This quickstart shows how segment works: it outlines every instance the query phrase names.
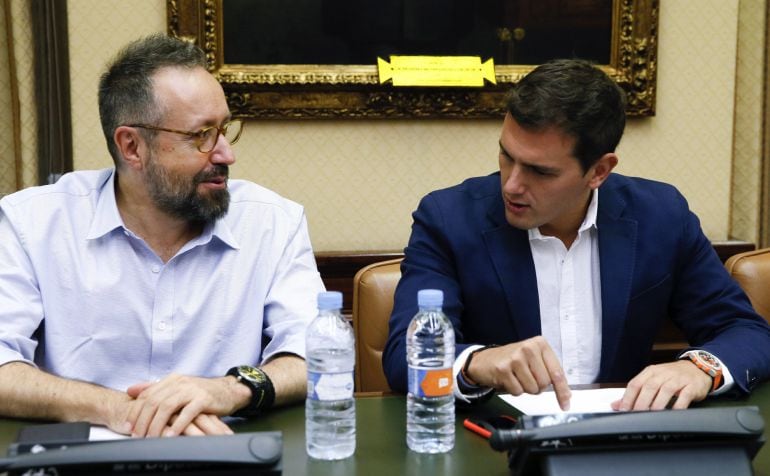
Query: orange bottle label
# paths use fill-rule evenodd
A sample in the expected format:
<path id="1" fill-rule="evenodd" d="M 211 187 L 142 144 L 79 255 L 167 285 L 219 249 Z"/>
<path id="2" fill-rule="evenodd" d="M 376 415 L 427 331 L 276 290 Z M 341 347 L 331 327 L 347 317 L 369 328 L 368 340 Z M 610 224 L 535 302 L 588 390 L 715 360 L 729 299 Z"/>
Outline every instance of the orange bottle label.
<path id="1" fill-rule="evenodd" d="M 421 397 L 438 397 L 451 395 L 453 387 L 453 381 L 452 368 L 430 369 L 409 367 L 409 390 L 413 395 Z"/>

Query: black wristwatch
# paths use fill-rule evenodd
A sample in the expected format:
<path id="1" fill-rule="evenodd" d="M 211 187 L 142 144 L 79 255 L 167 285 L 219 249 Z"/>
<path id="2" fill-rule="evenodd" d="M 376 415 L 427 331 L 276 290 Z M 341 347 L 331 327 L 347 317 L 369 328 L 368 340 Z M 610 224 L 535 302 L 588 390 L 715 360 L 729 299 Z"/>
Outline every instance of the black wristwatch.
<path id="1" fill-rule="evenodd" d="M 235 412 L 232 416 L 241 417 L 250 417 L 255 416 L 268 409 L 272 406 L 275 398 L 275 391 L 272 383 L 268 376 L 262 369 L 246 365 L 242 365 L 229 369 L 226 375 L 235 377 L 241 383 L 249 387 L 252 395 L 251 400 L 249 404 Z"/>
<path id="2" fill-rule="evenodd" d="M 484 402 L 490 399 L 495 393 L 494 388 L 478 386 L 467 374 L 471 361 L 476 353 L 494 347 L 498 346 L 493 344 L 478 348 L 470 352 L 466 359 L 465 363 L 456 379 L 459 390 L 471 404 L 476 404 Z"/>
<path id="3" fill-rule="evenodd" d="M 475 354 L 490 348 L 498 347 L 498 344 L 490 344 L 473 350 L 467 357 L 465 363 L 461 370 L 461 374 L 466 383 L 470 385 L 475 386 L 478 388 L 482 388 L 477 385 L 467 374 L 470 364 Z"/>

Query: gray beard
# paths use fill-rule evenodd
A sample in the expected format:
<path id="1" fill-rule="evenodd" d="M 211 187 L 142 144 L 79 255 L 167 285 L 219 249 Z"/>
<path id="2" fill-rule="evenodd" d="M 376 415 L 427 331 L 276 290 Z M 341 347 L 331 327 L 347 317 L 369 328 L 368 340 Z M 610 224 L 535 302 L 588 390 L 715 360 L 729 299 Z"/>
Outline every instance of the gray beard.
<path id="1" fill-rule="evenodd" d="M 146 177 L 148 192 L 155 205 L 162 211 L 173 217 L 197 224 L 204 224 L 212 222 L 226 215 L 229 207 L 230 195 L 228 189 L 210 191 L 208 195 L 200 194 L 197 190 L 197 185 L 212 177 L 223 176 L 227 179 L 228 173 L 228 167 L 221 165 L 216 165 L 213 170 L 201 171 L 190 179 L 170 174 L 167 170 L 159 166 L 152 157 L 147 163 L 147 172 Z"/>

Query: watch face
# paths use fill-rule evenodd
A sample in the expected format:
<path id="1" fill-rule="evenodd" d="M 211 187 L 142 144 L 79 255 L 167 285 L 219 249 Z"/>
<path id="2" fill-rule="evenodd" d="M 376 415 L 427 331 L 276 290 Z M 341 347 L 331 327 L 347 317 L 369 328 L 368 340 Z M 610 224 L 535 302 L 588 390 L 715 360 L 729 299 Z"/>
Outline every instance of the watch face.
<path id="1" fill-rule="evenodd" d="M 718 361 L 709 353 L 705 351 L 698 351 L 696 355 L 700 359 L 702 363 L 714 370 L 720 369 L 720 365 Z"/>
<path id="2" fill-rule="evenodd" d="M 265 381 L 263 371 L 254 367 L 248 366 L 241 366 L 237 368 L 239 373 L 243 378 L 254 382 L 261 383 Z"/>

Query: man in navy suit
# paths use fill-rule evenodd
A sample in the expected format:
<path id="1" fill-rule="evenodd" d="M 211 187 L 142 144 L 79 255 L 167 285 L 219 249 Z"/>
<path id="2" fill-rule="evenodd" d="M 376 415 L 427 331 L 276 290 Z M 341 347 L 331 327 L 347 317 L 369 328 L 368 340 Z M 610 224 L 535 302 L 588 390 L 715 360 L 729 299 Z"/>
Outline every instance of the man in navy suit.
<path id="1" fill-rule="evenodd" d="M 414 223 L 402 266 L 382 365 L 392 389 L 406 391 L 405 334 L 410 321 L 417 310 L 416 296 L 418 289 L 434 288 L 444 291 L 444 308 L 456 332 L 455 394 L 461 401 L 479 400 L 497 390 L 517 395 L 540 392 L 552 385 L 561 408 L 568 410 L 571 384 L 629 381 L 623 397 L 612 405 L 617 410 L 664 409 L 674 400 L 673 408 L 684 408 L 709 396 L 730 391 L 747 392 L 770 375 L 770 327 L 752 308 L 744 293 L 725 270 L 684 198 L 670 185 L 611 173 L 619 160 L 614 151 L 626 125 L 624 92 L 601 70 L 581 60 L 556 60 L 538 67 L 519 82 L 510 94 L 499 144 L 499 172 L 426 195 L 413 215 Z M 653 341 L 665 319 L 671 319 L 685 334 L 691 346 L 673 362 L 649 366 Z"/>

